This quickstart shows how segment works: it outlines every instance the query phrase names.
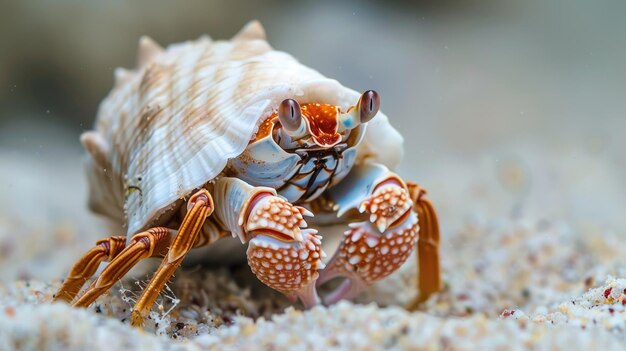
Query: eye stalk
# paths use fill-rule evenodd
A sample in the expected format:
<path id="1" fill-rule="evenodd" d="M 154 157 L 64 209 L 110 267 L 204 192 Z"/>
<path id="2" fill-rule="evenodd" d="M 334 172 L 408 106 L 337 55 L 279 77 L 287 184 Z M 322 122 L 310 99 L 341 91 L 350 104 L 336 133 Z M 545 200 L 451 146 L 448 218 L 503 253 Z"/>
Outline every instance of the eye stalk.
<path id="1" fill-rule="evenodd" d="M 346 130 L 355 128 L 360 124 L 366 123 L 372 120 L 378 112 L 380 107 L 380 98 L 377 92 L 373 90 L 368 90 L 362 94 L 356 106 L 349 108 L 347 112 L 339 115 L 339 132 L 342 132 Z"/>
<path id="2" fill-rule="evenodd" d="M 300 105 L 295 100 L 291 99 L 285 99 L 280 103 L 278 110 L 278 117 L 284 131 L 285 132 L 294 139 L 305 135 L 306 129 L 301 110 Z"/>
<path id="3" fill-rule="evenodd" d="M 377 92 L 373 90 L 369 90 L 363 93 L 359 101 L 358 107 L 360 119 L 360 122 L 363 123 L 369 122 L 378 112 L 380 105 L 380 98 Z"/>

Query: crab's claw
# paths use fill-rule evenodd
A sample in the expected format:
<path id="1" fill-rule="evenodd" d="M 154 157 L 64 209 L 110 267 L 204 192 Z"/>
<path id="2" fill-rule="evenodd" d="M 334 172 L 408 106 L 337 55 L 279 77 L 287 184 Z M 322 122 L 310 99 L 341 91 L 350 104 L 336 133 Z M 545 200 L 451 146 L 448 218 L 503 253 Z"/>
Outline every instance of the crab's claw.
<path id="1" fill-rule="evenodd" d="M 249 242 L 247 253 L 248 262 L 251 269 L 261 282 L 274 289 L 283 293 L 293 300 L 299 298 L 306 308 L 319 304 L 319 299 L 314 285 L 319 275 L 318 270 L 324 268 L 321 258 L 326 256 L 321 247 L 321 238 L 314 229 L 307 228 L 303 215 L 313 215 L 302 207 L 292 205 L 281 197 L 270 195 L 261 195 L 261 199 L 256 199 L 245 226 L 246 231 L 252 238 Z"/>
<path id="2" fill-rule="evenodd" d="M 350 224 L 350 228 L 344 233 L 344 237 L 339 247 L 321 274 L 317 284 L 320 285 L 336 277 L 346 278 L 338 288 L 324 299 L 325 304 L 332 304 L 342 299 L 350 299 L 362 292 L 366 287 L 396 271 L 408 258 L 416 246 L 419 228 L 416 214 L 412 209 L 412 203 L 406 185 L 396 175 L 392 175 L 377 183 L 370 195 L 363 200 L 358 207 L 360 213 L 364 213 L 368 220 Z"/>

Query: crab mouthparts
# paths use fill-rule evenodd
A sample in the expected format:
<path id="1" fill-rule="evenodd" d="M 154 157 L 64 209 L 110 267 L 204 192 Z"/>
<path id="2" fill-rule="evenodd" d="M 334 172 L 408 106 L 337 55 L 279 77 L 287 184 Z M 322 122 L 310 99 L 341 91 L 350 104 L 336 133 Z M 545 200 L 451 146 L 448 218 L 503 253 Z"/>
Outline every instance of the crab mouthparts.
<path id="1" fill-rule="evenodd" d="M 329 148 L 334 146 L 338 144 L 341 140 L 341 135 L 337 133 L 333 134 L 331 134 L 313 135 L 313 139 L 315 143 L 319 146 L 323 148 Z"/>

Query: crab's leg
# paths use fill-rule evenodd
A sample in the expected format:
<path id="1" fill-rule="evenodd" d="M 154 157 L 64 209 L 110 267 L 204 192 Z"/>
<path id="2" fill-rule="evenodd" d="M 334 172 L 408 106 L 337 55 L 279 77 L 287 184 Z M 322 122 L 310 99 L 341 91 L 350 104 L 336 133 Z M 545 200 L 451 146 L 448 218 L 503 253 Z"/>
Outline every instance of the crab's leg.
<path id="1" fill-rule="evenodd" d="M 202 189 L 192 195 L 187 204 L 187 212 L 174 239 L 169 247 L 161 264 L 138 300 L 135 305 L 131 314 L 131 325 L 138 326 L 142 324 L 143 320 L 149 312 L 161 291 L 166 283 L 180 265 L 187 254 L 193 247 L 204 224 L 206 219 L 213 211 L 214 207 L 211 195 L 204 189 Z"/>
<path id="2" fill-rule="evenodd" d="M 162 227 L 156 227 L 135 235 L 131 239 L 130 243 L 114 258 L 111 261 L 96 280 L 92 283 L 86 292 L 74 302 L 74 306 L 79 307 L 87 307 L 114 284 L 118 281 L 133 267 L 141 260 L 148 257 L 157 257 L 167 255 L 174 236 L 179 237 L 181 232 Z M 193 208 L 204 206 L 211 208 L 205 204 L 210 202 L 210 196 L 206 190 L 201 190 L 193 196 L 192 196 L 188 203 Z M 197 216 L 188 214 L 183 221 L 183 225 L 190 218 Z"/>
<path id="3" fill-rule="evenodd" d="M 301 207 L 293 205 L 278 195 L 274 189 L 263 187 L 254 187 L 239 179 L 225 177 L 216 181 L 214 188 L 216 204 L 215 217 L 243 243 L 248 243 L 247 255 L 249 264 L 253 272 L 264 284 L 284 294 L 293 300 L 300 299 L 306 308 L 319 303 L 314 281 L 319 277 L 317 270 L 323 266 L 321 259 L 325 255 L 321 248 L 321 238 L 314 229 L 309 229 L 303 215 L 312 215 L 309 211 Z"/>
<path id="4" fill-rule="evenodd" d="M 82 256 L 74 265 L 70 271 L 62 286 L 54 296 L 54 301 L 64 301 L 69 303 L 73 300 L 87 280 L 94 274 L 101 263 L 106 261 L 110 261 L 118 255 L 126 246 L 126 236 L 111 236 L 111 237 L 97 241 L 95 246 Z"/>
<path id="5" fill-rule="evenodd" d="M 418 279 L 418 284 L 419 294 L 410 304 L 405 307 L 410 310 L 414 310 L 432 294 L 440 290 L 441 288 L 439 245 L 440 238 L 438 218 L 431 201 L 426 195 L 426 191 L 417 184 L 413 182 L 407 182 L 410 196 L 414 204 L 414 209 L 418 214 L 420 225 L 418 244 L 418 255 L 417 260 L 419 274 Z"/>
<path id="6" fill-rule="evenodd" d="M 326 304 L 332 304 L 341 299 L 354 297 L 370 285 L 397 270 L 407 259 L 417 244 L 419 227 L 417 214 L 413 208 L 413 200 L 407 186 L 401 178 L 382 165 L 372 164 L 365 164 L 354 167 L 346 178 L 341 183 L 329 190 L 328 196 L 338 209 L 337 217 L 357 218 L 360 212 L 364 221 L 351 223 L 339 247 L 321 274 L 318 285 L 337 277 L 346 278 L 338 288 L 325 299 Z M 428 280 L 429 292 L 439 289 L 432 287 L 435 275 L 438 283 L 438 263 L 432 267 L 432 259 L 439 260 L 436 254 L 420 259 L 420 263 L 428 264 L 420 267 L 420 275 Z M 427 220 L 425 227 L 432 227 L 432 223 Z"/>
<path id="7" fill-rule="evenodd" d="M 134 266 L 142 259 L 149 257 L 157 256 L 164 253 L 171 240 L 172 230 L 162 227 L 156 227 L 135 235 L 131 239 L 130 243 L 114 258 L 111 261 L 96 280 L 92 283 L 86 292 L 73 303 L 74 307 L 87 307 L 101 295 L 110 289 L 112 285 L 118 281 Z"/>

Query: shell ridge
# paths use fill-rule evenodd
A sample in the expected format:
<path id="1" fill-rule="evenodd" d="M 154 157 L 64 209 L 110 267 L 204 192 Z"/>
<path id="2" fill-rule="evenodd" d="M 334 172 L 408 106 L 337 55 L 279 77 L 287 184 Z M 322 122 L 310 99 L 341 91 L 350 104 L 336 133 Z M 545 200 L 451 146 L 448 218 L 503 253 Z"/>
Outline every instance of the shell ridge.
<path id="1" fill-rule="evenodd" d="M 192 73 L 178 69 L 174 69 L 171 73 L 171 78 L 166 80 L 167 84 L 157 92 L 153 92 L 157 97 L 153 98 L 146 97 L 139 100 L 143 101 L 142 109 L 148 108 L 156 102 L 159 110 L 151 118 L 154 122 L 153 126 L 156 128 L 167 124 L 171 118 L 159 118 L 161 114 L 173 114 L 169 109 L 179 101 L 185 101 L 181 98 L 186 92 L 187 89 L 183 86 L 181 87 L 176 84 L 182 80 L 178 77 L 184 77 Z M 127 129 L 133 133 L 127 138 L 136 144 L 141 142 L 140 136 L 147 133 L 143 132 L 149 128 L 138 125 Z M 198 55 L 189 55 L 196 59 L 202 55 L 202 52 Z M 132 157 L 128 164 L 133 164 L 136 160 Z M 155 144 L 155 148 L 162 148 L 161 144 Z M 152 153 L 153 148 L 148 148 L 148 154 Z M 161 102 L 159 104 L 158 96 L 162 96 Z M 193 65 L 184 65 L 183 67 L 193 67 Z M 145 162 L 149 163 L 153 160 L 146 159 Z M 134 113 L 141 114 L 141 109 Z M 180 90 L 180 94 L 176 95 L 174 94 Z M 153 137 L 148 133 L 147 138 Z M 187 59 L 191 61 L 192 57 Z M 206 50 L 202 51 L 206 54 Z"/>
<path id="2" fill-rule="evenodd" d="M 217 90 L 212 87 L 206 89 L 201 91 L 195 96 L 187 101 L 191 101 L 187 104 L 193 104 L 199 100 L 212 100 L 216 99 L 221 92 Z M 222 79 L 217 82 L 224 84 L 231 79 L 233 84 L 237 82 L 236 78 L 231 77 L 235 74 L 227 74 Z M 180 107 L 177 111 L 170 112 L 171 115 L 182 119 L 184 111 L 183 109 L 187 107 L 187 105 Z M 225 112 L 235 112 L 227 110 L 232 106 L 227 104 L 228 105 L 223 105 L 222 111 L 221 109 L 220 114 L 225 115 L 229 114 Z M 154 155 L 153 158 L 160 157 L 157 152 L 154 152 L 154 148 L 149 148 L 146 150 L 149 155 Z M 203 108 L 205 108 L 208 106 L 200 106 L 191 112 L 195 112 Z M 225 118 L 214 118 L 219 122 Z M 254 77 L 250 77 L 250 81 L 254 79 Z M 142 129 L 136 128 L 134 130 L 140 130 Z M 195 123 L 189 122 L 190 125 Z M 198 113 L 197 116 L 201 116 Z M 148 163 L 150 162 L 148 159 Z"/>
<path id="3" fill-rule="evenodd" d="M 245 149 L 246 145 L 239 147 L 226 147 L 220 150 L 215 148 L 220 147 L 220 144 L 211 143 L 207 143 L 202 150 L 185 163 L 186 168 L 193 169 L 198 164 L 206 164 L 202 161 L 210 160 L 211 162 L 205 170 L 210 171 L 206 173 L 200 172 L 188 172 L 191 176 L 188 182 L 191 188 L 186 191 L 200 187 L 216 176 L 226 165 L 228 159 L 239 155 Z M 148 217 L 153 217 L 157 216 L 160 209 L 168 205 L 171 201 L 166 195 L 174 189 L 170 189 L 157 194 L 158 196 L 151 195 L 149 201 L 155 201 L 154 210 Z M 249 120 L 256 122 L 259 111 L 264 111 L 269 101 L 265 101 L 258 107 L 254 106 L 247 109 L 244 113 L 248 115 Z M 168 185 L 178 182 L 177 176 L 174 172 L 170 172 L 169 178 L 164 178 L 155 185 L 155 189 L 166 189 Z M 133 222 L 129 222 L 128 230 L 131 234 L 146 225 L 138 219 Z M 182 189 L 176 189 L 175 193 L 181 197 L 185 195 L 180 193 Z M 211 157 L 211 155 L 224 155 L 220 158 Z M 162 200 L 151 200 L 155 197 Z M 159 167 L 150 167 L 154 169 Z"/>
<path id="4" fill-rule="evenodd" d="M 206 98 L 210 99 L 214 97 L 207 97 L 203 95 L 206 91 L 210 90 L 216 85 L 218 85 L 223 82 L 220 80 L 209 86 L 205 89 L 199 92 L 192 100 L 200 98 Z M 169 101 L 183 101 L 182 96 L 187 93 L 189 89 L 180 88 L 182 89 L 169 90 L 170 94 L 174 91 L 181 91 L 180 95 L 170 98 Z M 194 80 L 192 85 L 190 89 L 205 82 L 203 80 Z M 185 106 L 183 106 L 175 111 L 170 112 L 170 114 L 175 115 L 179 114 Z M 167 108 L 171 107 L 172 103 L 162 104 L 162 110 L 167 110 Z M 131 128 L 132 131 L 137 134 L 142 132 L 142 128 Z M 207 80 L 214 78 L 214 74 L 202 78 Z M 136 140 L 135 136 L 130 137 L 131 140 Z M 167 120 L 163 120 L 162 123 L 167 123 Z M 215 69 L 212 65 L 211 68 Z M 177 80 L 174 77 L 173 80 Z M 147 101 L 151 101 L 148 98 Z"/>

